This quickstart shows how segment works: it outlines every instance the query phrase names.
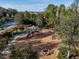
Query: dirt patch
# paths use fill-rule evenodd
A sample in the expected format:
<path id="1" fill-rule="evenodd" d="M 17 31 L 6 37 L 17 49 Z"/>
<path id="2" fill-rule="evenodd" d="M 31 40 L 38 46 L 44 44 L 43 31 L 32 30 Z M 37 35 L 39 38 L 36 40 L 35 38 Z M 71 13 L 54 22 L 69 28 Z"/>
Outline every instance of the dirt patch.
<path id="1" fill-rule="evenodd" d="M 55 35 L 51 33 L 53 32 L 51 32 L 47 29 L 41 29 L 43 30 L 39 30 L 41 31 L 39 32 L 34 33 L 32 38 L 23 38 L 23 41 L 22 39 L 17 41 L 17 43 L 21 43 L 28 42 L 31 44 L 32 44 L 32 45 L 34 49 L 34 50 L 38 52 L 40 56 L 39 55 L 39 59 L 56 59 L 56 57 L 58 53 L 59 44 L 62 42 L 58 39 L 53 38 L 55 37 L 52 38 L 52 35 Z"/>

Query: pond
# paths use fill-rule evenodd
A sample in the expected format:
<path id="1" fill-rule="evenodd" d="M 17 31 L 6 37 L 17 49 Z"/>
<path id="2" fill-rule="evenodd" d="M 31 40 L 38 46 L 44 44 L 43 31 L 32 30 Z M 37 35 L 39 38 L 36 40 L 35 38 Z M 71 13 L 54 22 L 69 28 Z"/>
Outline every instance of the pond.
<path id="1" fill-rule="evenodd" d="M 0 28 L 5 28 L 10 26 L 14 24 L 15 24 L 17 23 L 13 20 L 8 20 L 10 21 L 6 21 L 5 24 L 1 25 L 0 24 Z"/>

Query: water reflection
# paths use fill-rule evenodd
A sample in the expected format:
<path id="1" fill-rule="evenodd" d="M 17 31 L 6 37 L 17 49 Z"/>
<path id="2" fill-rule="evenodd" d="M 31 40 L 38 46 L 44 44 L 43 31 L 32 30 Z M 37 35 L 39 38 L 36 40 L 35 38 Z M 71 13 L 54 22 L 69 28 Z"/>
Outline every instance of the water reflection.
<path id="1" fill-rule="evenodd" d="M 10 26 L 16 23 L 14 20 L 8 20 L 10 21 L 6 21 L 5 24 L 1 25 L 0 24 L 0 28 L 5 28 Z"/>

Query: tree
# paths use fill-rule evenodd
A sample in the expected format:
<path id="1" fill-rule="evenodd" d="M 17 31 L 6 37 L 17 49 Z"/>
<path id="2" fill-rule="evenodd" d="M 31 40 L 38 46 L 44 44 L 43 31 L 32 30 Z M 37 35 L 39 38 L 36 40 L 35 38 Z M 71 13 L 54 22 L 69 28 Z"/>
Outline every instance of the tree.
<path id="1" fill-rule="evenodd" d="M 30 44 L 23 43 L 21 44 L 17 44 L 14 46 L 13 46 L 12 50 L 12 54 L 11 59 L 15 59 L 13 58 L 18 59 L 38 59 L 38 55 L 36 51 L 35 52 Z"/>
<path id="2" fill-rule="evenodd" d="M 31 13 L 27 11 L 25 11 L 24 14 L 24 19 L 31 19 Z"/>
<path id="3" fill-rule="evenodd" d="M 17 10 L 9 8 L 7 10 L 7 14 L 9 18 L 10 16 L 10 18 L 15 16 L 15 15 L 17 12 Z"/>
<path id="4" fill-rule="evenodd" d="M 31 18 L 34 22 L 35 20 L 36 22 L 37 14 L 33 14 L 35 13 L 31 14 Z"/>
<path id="5" fill-rule="evenodd" d="M 78 51 L 77 51 L 77 48 L 78 46 L 77 46 L 78 43 L 76 44 L 76 42 L 79 42 L 78 36 L 79 36 L 79 20 L 78 20 L 79 16 L 75 16 L 67 20 L 66 20 L 64 22 L 61 23 L 60 28 L 57 29 L 61 29 L 59 31 L 63 38 L 63 42 L 65 44 L 65 46 L 68 46 L 68 49 L 66 49 L 67 50 L 67 54 L 66 54 L 67 56 L 64 57 L 64 58 L 67 58 L 68 59 L 71 54 L 72 47 L 74 49 L 73 51 L 75 51 L 72 55 L 76 54 L 76 55 L 78 55 Z M 63 57 L 63 56 L 62 56 Z"/>
<path id="6" fill-rule="evenodd" d="M 63 4 L 61 4 L 58 9 L 58 17 L 63 17 L 65 13 L 65 5 Z"/>
<path id="7" fill-rule="evenodd" d="M 21 24 L 21 22 L 24 18 L 24 13 L 22 12 L 20 12 L 15 15 L 15 20 L 17 24 Z"/>
<path id="8" fill-rule="evenodd" d="M 2 54 L 0 52 L 0 59 L 4 59 Z"/>
<path id="9" fill-rule="evenodd" d="M 6 9 L 2 7 L 0 7 L 0 18 L 7 16 L 6 15 Z"/>
<path id="10" fill-rule="evenodd" d="M 0 49 L 1 51 L 4 47 L 6 43 L 5 40 L 5 39 L 0 37 Z"/>
<path id="11" fill-rule="evenodd" d="M 74 0 L 74 3 L 77 9 L 79 8 L 79 0 Z"/>
<path id="12" fill-rule="evenodd" d="M 0 25 L 4 24 L 6 22 L 4 20 L 0 19 Z"/>
<path id="13" fill-rule="evenodd" d="M 40 27 L 45 27 L 47 24 L 47 22 L 45 18 L 44 17 L 43 13 L 38 13 L 36 17 L 36 20 L 33 21 L 35 21 L 37 26 Z"/>
<path id="14" fill-rule="evenodd" d="M 49 27 L 54 27 L 55 23 L 57 10 L 57 6 L 53 5 L 54 4 L 49 4 L 46 10 L 45 11 L 45 16 L 47 19 L 47 23 Z"/>
<path id="15" fill-rule="evenodd" d="M 3 36 L 2 36 L 4 40 L 2 40 L 6 42 L 5 45 L 9 43 L 8 42 L 11 40 L 12 34 L 12 32 L 5 32 Z"/>
<path id="16" fill-rule="evenodd" d="M 71 15 L 73 14 L 73 16 L 78 15 L 78 13 L 76 5 L 73 3 L 72 3 L 70 7 Z"/>
<path id="17" fill-rule="evenodd" d="M 28 19 L 23 19 L 21 22 L 21 24 L 28 25 L 35 25 L 36 27 L 36 22 L 32 20 Z"/>

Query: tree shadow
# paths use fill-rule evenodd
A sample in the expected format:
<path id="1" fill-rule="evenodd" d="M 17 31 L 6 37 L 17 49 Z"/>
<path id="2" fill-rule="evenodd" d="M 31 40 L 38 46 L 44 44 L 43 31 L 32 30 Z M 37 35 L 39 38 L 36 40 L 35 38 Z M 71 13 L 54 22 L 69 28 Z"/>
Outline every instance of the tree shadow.
<path id="1" fill-rule="evenodd" d="M 49 36 L 52 35 L 52 32 L 49 31 L 44 33 L 40 32 L 36 32 L 32 34 L 34 35 L 30 38 L 26 38 L 29 39 L 41 39 Z"/>
<path id="2" fill-rule="evenodd" d="M 43 43 L 39 40 L 35 40 L 27 42 L 32 45 L 37 45 Z"/>
<path id="3" fill-rule="evenodd" d="M 34 50 L 37 51 L 38 51 L 39 54 L 41 51 L 46 49 L 50 51 L 52 49 L 56 48 L 57 47 L 59 43 L 47 43 L 45 44 L 41 44 L 34 46 Z"/>
<path id="4" fill-rule="evenodd" d="M 29 37 L 25 36 L 27 37 L 18 38 L 17 41 L 20 40 L 28 40 L 37 39 L 41 39 L 49 36 L 52 35 L 52 32 L 49 31 L 44 33 L 40 32 L 34 32 L 32 37 Z"/>

